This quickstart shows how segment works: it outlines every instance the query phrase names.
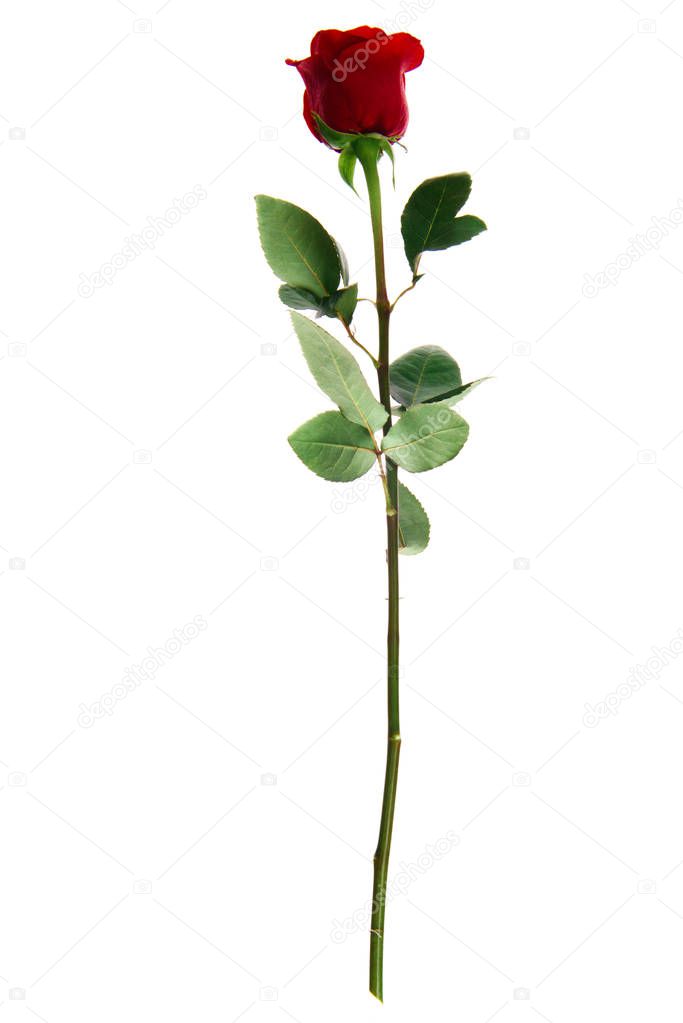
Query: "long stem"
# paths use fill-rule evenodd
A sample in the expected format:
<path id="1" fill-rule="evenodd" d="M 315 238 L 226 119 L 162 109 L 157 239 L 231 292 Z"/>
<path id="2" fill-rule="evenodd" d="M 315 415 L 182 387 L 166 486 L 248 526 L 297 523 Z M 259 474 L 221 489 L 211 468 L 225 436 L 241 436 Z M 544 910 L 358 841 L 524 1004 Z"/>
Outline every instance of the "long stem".
<path id="1" fill-rule="evenodd" d="M 387 663 L 388 737 L 385 778 L 378 843 L 374 858 L 373 892 L 370 943 L 370 992 L 383 1001 L 383 961 L 386 895 L 391 841 L 395 806 L 401 741 L 399 719 L 399 579 L 398 566 L 399 534 L 398 473 L 396 464 L 386 458 L 386 475 L 388 496 L 387 521 L 388 612 Z M 369 139 L 367 144 L 359 143 L 358 157 L 364 169 L 368 190 L 373 234 L 376 278 L 376 303 L 379 332 L 379 352 L 377 366 L 380 399 L 389 414 L 384 430 L 385 435 L 391 427 L 391 401 L 389 375 L 389 331 L 391 307 L 387 294 L 385 267 L 380 183 L 377 166 L 378 158 L 377 148 Z"/>

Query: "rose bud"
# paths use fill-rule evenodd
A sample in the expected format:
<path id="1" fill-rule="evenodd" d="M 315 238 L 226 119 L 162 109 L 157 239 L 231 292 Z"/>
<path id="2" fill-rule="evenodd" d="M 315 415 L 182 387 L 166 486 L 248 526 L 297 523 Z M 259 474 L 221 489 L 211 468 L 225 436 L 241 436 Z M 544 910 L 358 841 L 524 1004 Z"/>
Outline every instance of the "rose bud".
<path id="1" fill-rule="evenodd" d="M 288 59 L 286 63 L 297 68 L 305 84 L 303 111 L 306 123 L 317 139 L 325 142 L 313 115 L 317 115 L 324 123 L 336 132 L 355 134 L 377 133 L 393 140 L 403 137 L 408 123 L 408 109 L 405 90 L 405 73 L 418 67 L 423 62 L 424 50 L 419 40 L 407 33 L 386 34 L 383 29 L 362 26 L 347 31 L 333 30 L 318 31 L 311 43 L 311 56 L 301 60 Z"/>

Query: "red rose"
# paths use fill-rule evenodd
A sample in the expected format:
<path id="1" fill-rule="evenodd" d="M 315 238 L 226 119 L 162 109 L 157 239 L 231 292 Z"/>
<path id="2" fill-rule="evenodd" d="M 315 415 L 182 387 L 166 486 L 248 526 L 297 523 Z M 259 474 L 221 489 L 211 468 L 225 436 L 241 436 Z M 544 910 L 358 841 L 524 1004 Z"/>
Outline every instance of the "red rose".
<path id="1" fill-rule="evenodd" d="M 408 109 L 405 91 L 405 73 L 416 68 L 423 62 L 424 50 L 419 40 L 407 33 L 386 34 L 382 29 L 363 26 L 348 31 L 324 30 L 317 33 L 311 43 L 311 55 L 303 60 L 286 60 L 287 64 L 297 68 L 305 84 L 303 115 L 311 131 L 319 140 L 323 141 L 312 114 L 316 114 L 330 127 L 340 132 L 359 134 L 378 133 L 390 138 L 399 138 L 405 133 L 408 122 Z"/>

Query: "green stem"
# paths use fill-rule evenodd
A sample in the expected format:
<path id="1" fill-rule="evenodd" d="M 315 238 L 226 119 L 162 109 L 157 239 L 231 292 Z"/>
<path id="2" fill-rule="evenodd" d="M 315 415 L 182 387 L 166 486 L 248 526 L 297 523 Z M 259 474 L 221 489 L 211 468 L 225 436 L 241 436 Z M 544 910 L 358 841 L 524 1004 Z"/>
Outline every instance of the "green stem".
<path id="1" fill-rule="evenodd" d="M 390 851 L 396 796 L 401 741 L 399 719 L 399 575 L 398 568 L 399 534 L 398 473 L 396 464 L 386 458 L 386 475 L 388 499 L 387 518 L 388 614 L 387 659 L 388 743 L 383 798 L 378 843 L 374 858 L 373 896 L 370 941 L 370 992 L 383 1001 L 383 961 L 386 897 Z M 373 234 L 376 280 L 376 303 L 379 332 L 379 351 L 377 366 L 380 400 L 389 414 L 384 430 L 385 435 L 391 427 L 391 401 L 389 375 L 389 330 L 391 307 L 387 294 L 382 220 L 381 191 L 377 165 L 379 157 L 378 147 L 372 139 L 357 142 L 357 153 L 365 174 L 368 190 Z"/>

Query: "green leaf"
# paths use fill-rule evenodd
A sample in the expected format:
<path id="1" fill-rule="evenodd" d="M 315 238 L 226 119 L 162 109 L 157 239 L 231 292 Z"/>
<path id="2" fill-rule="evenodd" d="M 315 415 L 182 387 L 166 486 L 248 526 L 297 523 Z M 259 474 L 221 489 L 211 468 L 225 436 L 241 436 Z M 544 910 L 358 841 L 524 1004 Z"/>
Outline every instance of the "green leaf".
<path id="1" fill-rule="evenodd" d="M 335 338 L 314 322 L 294 311 L 291 315 L 293 325 L 310 370 L 319 386 L 334 402 L 347 419 L 364 427 L 371 435 L 387 421 L 387 412 L 374 396 L 353 355 Z"/>
<path id="2" fill-rule="evenodd" d="M 339 172 L 343 180 L 352 190 L 358 194 L 354 184 L 354 177 L 357 161 L 357 157 L 351 145 L 342 149 L 339 157 L 338 166 Z"/>
<path id="3" fill-rule="evenodd" d="M 445 249 L 470 240 L 487 229 L 486 225 L 480 218 L 470 215 L 455 218 L 449 225 L 445 225 L 442 231 L 433 239 L 433 243 L 428 247 L 432 250 Z"/>
<path id="4" fill-rule="evenodd" d="M 462 385 L 450 394 L 444 397 L 442 396 L 424 402 L 431 407 L 439 406 L 452 407 L 458 403 L 483 382 L 493 378 L 485 377 Z M 391 407 L 392 415 L 399 417 L 403 415 L 407 410 L 403 405 Z"/>
<path id="5" fill-rule="evenodd" d="M 334 292 L 338 287 L 342 270 L 338 249 L 334 241 L 317 220 L 304 210 L 288 202 L 259 194 L 256 198 L 259 229 L 262 247 L 267 260 L 275 275 L 291 287 L 304 289 L 322 298 Z"/>
<path id="6" fill-rule="evenodd" d="M 430 524 L 426 513 L 420 501 L 399 481 L 399 553 L 406 555 L 416 555 L 423 551 L 429 543 L 430 531 Z"/>
<path id="7" fill-rule="evenodd" d="M 351 323 L 358 301 L 358 285 L 354 284 L 337 292 L 328 303 L 333 303 L 331 316 L 339 314 L 347 324 Z"/>
<path id="8" fill-rule="evenodd" d="M 357 134 L 339 132 L 327 125 L 317 113 L 313 112 L 313 117 L 320 133 L 328 144 L 335 149 L 340 150 L 352 143 L 359 137 Z"/>
<path id="9" fill-rule="evenodd" d="M 407 407 L 438 398 L 445 398 L 462 385 L 461 373 L 457 363 L 443 348 L 435 345 L 425 345 L 411 350 L 398 358 L 391 364 L 389 369 L 391 394 L 399 403 Z"/>
<path id="10" fill-rule="evenodd" d="M 382 440 L 382 449 L 391 460 L 409 472 L 422 472 L 441 465 L 455 457 L 466 442 L 469 430 L 468 424 L 456 413 L 443 406 L 418 405 L 408 409 Z"/>
<path id="11" fill-rule="evenodd" d="M 460 386 L 452 391 L 450 394 L 443 395 L 429 401 L 428 403 L 434 405 L 443 405 L 447 407 L 451 407 L 459 402 L 473 390 L 486 380 L 491 379 L 488 377 L 484 377 Z"/>
<path id="12" fill-rule="evenodd" d="M 349 266 L 347 257 L 341 245 L 337 241 L 333 239 L 338 255 L 340 263 L 342 280 L 344 286 L 348 286 L 349 282 Z"/>
<path id="13" fill-rule="evenodd" d="M 413 192 L 404 209 L 401 220 L 401 226 L 406 256 L 413 271 L 416 275 L 421 255 L 425 251 L 445 249 L 468 240 L 487 228 L 484 222 L 475 217 L 467 216 L 454 220 L 457 214 L 469 197 L 472 182 L 469 173 L 460 173 L 427 179 Z"/>
<path id="14" fill-rule="evenodd" d="M 306 289 L 293 287 L 285 284 L 280 286 L 278 294 L 282 302 L 290 308 L 298 310 L 313 310 L 318 317 L 325 316 L 336 319 L 340 313 L 347 324 L 351 322 L 356 308 L 358 287 L 356 284 L 349 287 L 336 291 L 331 295 L 321 299 Z"/>
<path id="15" fill-rule="evenodd" d="M 338 411 L 328 411 L 309 420 L 292 433 L 288 439 L 291 446 L 302 462 L 316 474 L 330 481 L 346 482 L 358 478 L 367 472 L 375 460 L 371 439 L 365 429 L 349 421 Z"/>
<path id="16" fill-rule="evenodd" d="M 314 294 L 306 289 L 293 287 L 284 283 L 278 290 L 278 294 L 282 302 L 290 308 L 298 310 L 313 310 L 320 312 L 323 306 L 323 301 Z"/>

